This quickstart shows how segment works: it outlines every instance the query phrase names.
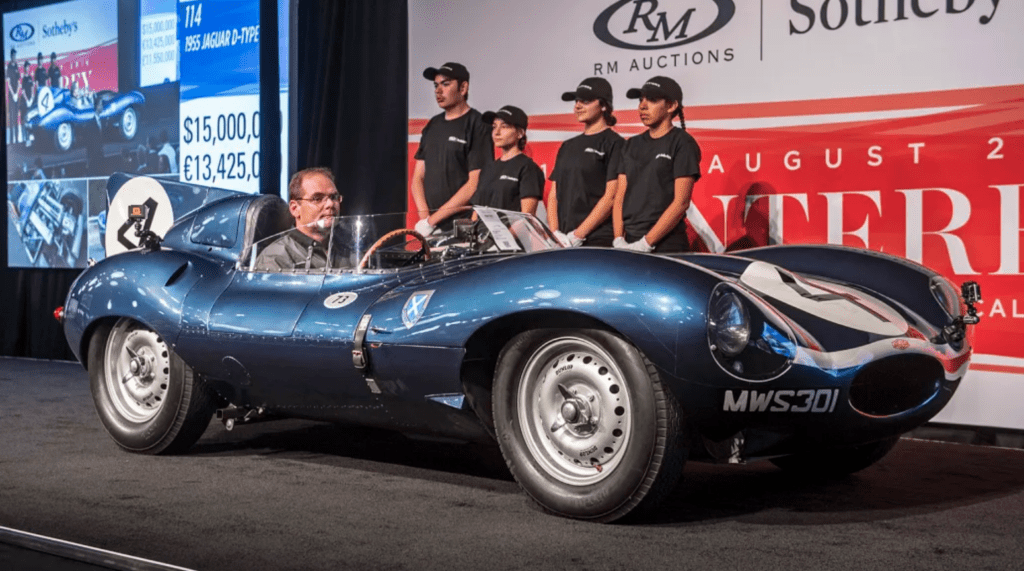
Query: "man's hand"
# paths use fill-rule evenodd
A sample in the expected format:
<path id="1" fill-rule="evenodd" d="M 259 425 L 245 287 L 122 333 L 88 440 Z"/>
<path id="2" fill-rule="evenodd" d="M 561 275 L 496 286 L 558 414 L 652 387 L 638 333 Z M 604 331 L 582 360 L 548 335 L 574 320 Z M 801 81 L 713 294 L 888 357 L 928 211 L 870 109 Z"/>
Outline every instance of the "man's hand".
<path id="1" fill-rule="evenodd" d="M 625 238 L 620 236 L 613 239 L 613 248 L 620 249 L 628 249 L 629 245 Z"/>
<path id="2" fill-rule="evenodd" d="M 427 218 L 424 218 L 417 222 L 414 228 L 416 232 L 426 237 L 433 233 L 436 229 L 436 227 L 430 224 Z"/>

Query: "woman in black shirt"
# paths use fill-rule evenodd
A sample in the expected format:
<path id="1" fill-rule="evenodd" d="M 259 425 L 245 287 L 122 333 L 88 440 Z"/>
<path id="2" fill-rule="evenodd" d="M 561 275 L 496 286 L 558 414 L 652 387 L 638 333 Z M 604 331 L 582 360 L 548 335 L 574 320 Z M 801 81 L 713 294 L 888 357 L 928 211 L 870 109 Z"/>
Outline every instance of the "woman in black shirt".
<path id="1" fill-rule="evenodd" d="M 552 182 L 547 208 L 549 226 L 564 244 L 574 247 L 581 245 L 611 247 L 613 240 L 611 217 L 618 182 L 617 173 L 618 157 L 624 142 L 622 137 L 609 128 L 616 124 L 612 106 L 612 88 L 604 78 L 591 77 L 582 81 L 575 91 L 562 93 L 562 101 L 575 101 L 574 112 L 578 121 L 584 124 L 584 132 L 564 142 L 559 149 L 554 167 L 549 178 Z"/>
<path id="2" fill-rule="evenodd" d="M 492 138 L 495 147 L 501 151 L 501 156 L 496 160 L 486 163 L 481 170 L 478 187 L 470 203 L 477 205 L 535 214 L 539 200 L 543 194 L 544 177 L 543 172 L 533 160 L 522 152 L 526 144 L 527 115 L 519 108 L 512 106 L 504 106 L 496 112 L 483 113 L 483 122 L 492 124 Z"/>
<path id="3" fill-rule="evenodd" d="M 629 89 L 627 98 L 640 100 L 638 108 L 641 121 L 649 130 L 628 140 L 623 148 L 613 215 L 615 247 L 643 252 L 683 252 L 689 249 L 685 220 L 695 182 L 700 178 L 701 151 L 695 140 L 685 130 L 682 107 L 682 90 L 673 79 L 658 76 L 650 79 L 640 88 Z M 682 128 L 673 126 L 674 117 L 679 117 Z"/>

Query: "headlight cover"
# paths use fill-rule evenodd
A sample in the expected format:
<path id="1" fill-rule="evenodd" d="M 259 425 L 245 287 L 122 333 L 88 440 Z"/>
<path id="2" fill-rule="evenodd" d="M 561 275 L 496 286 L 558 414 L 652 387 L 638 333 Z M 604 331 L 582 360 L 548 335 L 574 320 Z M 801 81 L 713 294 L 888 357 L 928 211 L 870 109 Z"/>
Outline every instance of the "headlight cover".
<path id="1" fill-rule="evenodd" d="M 947 279 L 941 276 L 936 276 L 930 279 L 930 289 L 936 301 L 943 309 L 950 318 L 954 318 L 963 314 L 963 308 L 961 304 L 960 291 Z"/>
<path id="2" fill-rule="evenodd" d="M 709 338 L 712 344 L 712 351 L 718 351 L 728 357 L 734 357 L 739 354 L 745 349 L 750 338 L 750 320 L 748 311 L 737 295 L 731 291 L 718 296 L 713 300 L 708 320 Z"/>
<path id="3" fill-rule="evenodd" d="M 796 353 L 797 342 L 790 327 L 766 304 L 750 294 L 730 284 L 722 283 L 715 288 L 709 300 L 707 330 L 709 347 L 714 358 L 723 369 L 731 375 L 747 381 L 766 381 L 777 377 L 787 371 Z"/>

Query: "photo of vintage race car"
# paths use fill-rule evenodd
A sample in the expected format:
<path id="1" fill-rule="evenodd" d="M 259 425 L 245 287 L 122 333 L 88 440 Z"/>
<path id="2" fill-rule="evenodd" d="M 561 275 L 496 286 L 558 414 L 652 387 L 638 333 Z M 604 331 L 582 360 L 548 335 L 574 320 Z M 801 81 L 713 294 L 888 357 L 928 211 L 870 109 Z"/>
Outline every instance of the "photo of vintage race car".
<path id="1" fill-rule="evenodd" d="M 513 476 L 530 498 L 548 513 L 602 523 L 649 513 L 674 488 L 687 461 L 735 463 L 764 459 L 794 473 L 826 476 L 852 473 L 872 465 L 892 449 L 900 435 L 926 422 L 946 405 L 968 370 L 979 290 L 972 282 L 959 287 L 930 269 L 895 256 L 846 247 L 817 245 L 774 246 L 726 254 L 651 255 L 612 249 L 562 247 L 546 226 L 530 215 L 484 208 L 470 209 L 443 235 L 422 236 L 407 227 L 406 214 L 339 216 L 324 224 L 329 266 L 268 271 L 260 268 L 259 254 L 283 234 L 293 232 L 287 204 L 277 196 L 236 195 L 210 202 L 176 220 L 161 239 L 146 232 L 144 206 L 132 207 L 143 247 L 103 259 L 79 275 L 59 313 L 70 347 L 88 370 L 97 411 L 112 439 L 127 451 L 149 454 L 186 453 L 216 415 L 230 430 L 236 423 L 287 417 L 366 425 L 461 441 L 497 442 Z M 159 182 L 171 195 L 182 184 Z"/>
<path id="2" fill-rule="evenodd" d="M 68 151 L 74 146 L 79 130 L 98 119 L 102 130 L 125 141 L 132 141 L 139 130 L 139 112 L 146 99 L 138 90 L 119 94 L 108 90 L 94 92 L 80 92 L 76 95 L 66 88 L 52 89 L 43 85 L 39 90 L 36 104 L 29 112 L 26 124 L 31 141 L 43 143 L 51 140 L 58 151 Z"/>

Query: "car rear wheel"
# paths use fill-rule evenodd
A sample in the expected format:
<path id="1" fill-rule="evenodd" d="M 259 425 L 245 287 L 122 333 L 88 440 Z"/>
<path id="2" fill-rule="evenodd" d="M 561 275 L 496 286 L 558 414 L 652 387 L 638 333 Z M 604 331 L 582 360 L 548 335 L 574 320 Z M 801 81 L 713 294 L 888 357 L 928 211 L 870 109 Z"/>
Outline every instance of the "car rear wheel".
<path id="1" fill-rule="evenodd" d="M 120 125 L 120 131 L 124 140 L 128 141 L 132 140 L 136 136 L 138 129 L 138 118 L 136 110 L 132 107 L 127 107 L 122 114 Z"/>
<path id="2" fill-rule="evenodd" d="M 493 393 L 493 410 L 498 441 L 509 469 L 526 493 L 549 513 L 604 523 L 647 512 L 676 486 L 688 453 L 683 441 L 681 410 L 670 392 L 662 384 L 655 368 L 638 349 L 616 335 L 601 330 L 536 330 L 517 335 L 503 350 L 498 361 Z"/>
<path id="3" fill-rule="evenodd" d="M 69 123 L 65 122 L 58 125 L 58 126 L 54 134 L 55 145 L 59 151 L 66 151 L 70 150 L 74 142 L 75 135 L 73 126 Z"/>
<path id="4" fill-rule="evenodd" d="M 819 478 L 835 478 L 845 476 L 867 468 L 879 461 L 891 451 L 898 444 L 899 436 L 857 446 L 813 452 L 809 452 L 773 458 L 769 461 L 783 470 L 808 477 Z"/>
<path id="5" fill-rule="evenodd" d="M 208 426 L 215 408 L 214 398 L 204 381 L 174 353 L 159 334 L 132 319 L 122 318 L 112 325 L 106 324 L 100 326 L 90 340 L 88 360 L 92 393 L 100 419 L 115 442 L 128 451 L 150 454 L 166 454 L 184 452 L 196 442 Z"/>

